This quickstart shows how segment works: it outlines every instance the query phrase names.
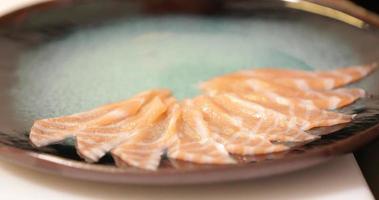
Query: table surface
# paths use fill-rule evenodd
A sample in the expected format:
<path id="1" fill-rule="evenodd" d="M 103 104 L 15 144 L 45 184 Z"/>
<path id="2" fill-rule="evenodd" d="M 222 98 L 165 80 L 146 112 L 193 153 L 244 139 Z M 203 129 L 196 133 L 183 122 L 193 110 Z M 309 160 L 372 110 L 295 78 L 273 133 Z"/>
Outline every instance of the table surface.
<path id="1" fill-rule="evenodd" d="M 220 200 L 225 199 L 259 199 L 331 199 L 335 200 L 340 199 L 374 199 L 352 154 L 349 154 L 326 163 L 307 169 L 282 175 L 250 181 L 223 183 L 221 184 L 182 186 L 166 186 L 162 187 L 154 186 L 143 186 L 121 185 L 98 183 L 72 179 L 62 177 L 38 172 L 23 168 L 6 162 L 0 161 L 0 193 L 1 199 L 28 199 L 32 198 L 41 200 L 48 199 L 63 199 L 67 200 L 98 199 L 163 199 L 167 200 L 174 199 L 216 199 Z M 47 1 L 49 0 L 0 0 L 0 16 L 26 5 L 30 5 L 37 2 Z"/>
<path id="2" fill-rule="evenodd" d="M 332 160 L 326 163 L 306 169 L 286 174 L 271 177 L 248 181 L 232 182 L 217 184 L 182 186 L 147 186 L 121 185 L 91 182 L 67 178 L 59 176 L 38 172 L 1 161 L 0 164 L 0 193 L 1 199 L 14 200 L 24 199 L 26 200 L 35 199 L 42 200 L 49 199 L 84 200 L 89 199 L 93 200 L 100 199 L 114 200 L 123 199 L 136 199 L 140 200 L 149 199 L 162 199 L 166 200 L 177 199 L 185 200 L 190 199 L 205 199 L 210 200 L 215 199 L 219 200 L 228 199 L 259 199 L 318 199 L 323 200 L 330 199 L 334 200 L 357 199 L 374 199 L 370 191 L 352 154 L 350 154 Z"/>

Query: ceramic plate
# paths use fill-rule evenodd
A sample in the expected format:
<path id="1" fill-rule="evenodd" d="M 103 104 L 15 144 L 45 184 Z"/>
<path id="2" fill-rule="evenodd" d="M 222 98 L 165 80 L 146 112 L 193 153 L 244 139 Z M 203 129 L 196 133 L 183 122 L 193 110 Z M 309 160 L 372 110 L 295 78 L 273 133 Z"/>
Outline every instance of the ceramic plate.
<path id="1" fill-rule="evenodd" d="M 108 182 L 143 184 L 175 184 L 204 183 L 257 178 L 296 170 L 318 164 L 341 154 L 351 152 L 377 137 L 379 133 L 379 72 L 374 73 L 362 81 L 351 86 L 363 87 L 371 95 L 340 111 L 347 113 L 358 113 L 358 117 L 351 123 L 344 126 L 312 130 L 318 134 L 331 133 L 316 141 L 288 152 L 256 157 L 239 157 L 241 164 L 224 166 L 200 165 L 164 159 L 158 171 L 146 171 L 134 168 L 115 168 L 111 156 L 107 155 L 97 164 L 87 164 L 78 157 L 71 140 L 39 149 L 33 148 L 28 141 L 29 130 L 34 120 L 79 112 L 107 103 L 127 98 L 140 91 L 151 88 L 164 87 L 172 89 L 176 97 L 181 99 L 198 94 L 196 85 L 202 80 L 215 76 L 241 69 L 269 66 L 310 70 L 327 69 L 357 64 L 379 61 L 379 32 L 375 26 L 354 15 L 354 9 L 351 15 L 321 5 L 302 1 L 104 1 L 58 1 L 27 8 L 0 18 L 0 157 L 13 162 L 42 171 L 76 178 Z"/>

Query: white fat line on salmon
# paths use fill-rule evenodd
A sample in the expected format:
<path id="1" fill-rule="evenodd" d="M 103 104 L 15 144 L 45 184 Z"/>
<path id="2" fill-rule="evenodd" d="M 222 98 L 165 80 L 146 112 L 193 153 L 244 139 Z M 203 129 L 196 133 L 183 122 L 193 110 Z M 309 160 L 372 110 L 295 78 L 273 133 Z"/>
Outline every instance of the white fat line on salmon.
<path id="1" fill-rule="evenodd" d="M 269 111 L 272 112 L 277 112 L 270 109 L 268 109 L 258 104 L 248 101 L 242 99 L 237 97 L 237 96 L 230 94 L 225 94 L 226 97 L 234 103 L 236 103 L 245 107 L 246 107 L 251 110 L 254 110 L 259 113 L 265 113 Z"/>
<path id="2" fill-rule="evenodd" d="M 194 154 L 185 152 L 180 152 L 178 151 L 176 155 L 177 156 L 179 156 L 179 154 L 183 154 L 182 155 L 184 159 L 185 160 L 190 161 L 194 161 L 195 160 L 194 157 L 195 157 Z"/>
<path id="3" fill-rule="evenodd" d="M 264 91 L 257 85 L 261 85 L 259 83 L 255 83 L 257 82 L 253 79 L 249 79 L 244 81 L 253 91 Z"/>
<path id="4" fill-rule="evenodd" d="M 309 128 L 310 124 L 309 120 L 311 120 L 310 117 L 312 116 L 312 112 L 315 110 L 307 106 L 300 106 L 305 110 L 304 115 L 302 118 L 304 119 L 303 124 L 301 128 L 303 130 L 305 130 Z"/>
<path id="5" fill-rule="evenodd" d="M 208 163 L 213 163 L 215 159 L 213 157 L 205 155 L 201 155 L 200 158 L 201 162 Z"/>
<path id="6" fill-rule="evenodd" d="M 307 91 L 306 92 L 306 93 L 314 95 L 319 98 L 323 99 L 327 99 L 328 97 L 328 96 L 318 91 L 313 90 L 309 90 Z"/>
<path id="7" fill-rule="evenodd" d="M 288 122 L 288 127 L 292 129 L 296 127 L 297 127 L 298 123 L 298 121 L 296 117 L 291 117 Z"/>
<path id="8" fill-rule="evenodd" d="M 302 99 L 298 100 L 300 101 L 300 104 L 310 108 L 317 108 L 317 107 L 312 100 Z"/>
<path id="9" fill-rule="evenodd" d="M 111 116 L 112 117 L 127 117 L 129 113 L 127 111 L 119 109 L 114 109 L 116 110 L 113 110 L 104 115 L 102 118 L 104 118 Z M 101 118 L 97 118 L 100 119 L 101 119 Z"/>
<path id="10" fill-rule="evenodd" d="M 178 151 L 181 146 L 178 142 L 176 143 L 175 144 L 175 145 L 170 146 L 167 150 L 167 155 L 171 155 L 177 153 L 175 152 L 179 152 Z"/>
<path id="11" fill-rule="evenodd" d="M 122 156 L 121 159 L 122 161 L 127 163 L 128 164 L 132 166 L 135 166 L 137 167 L 141 164 L 137 162 L 138 161 L 132 160 L 130 158 L 130 160 L 123 158 L 125 156 Z"/>
<path id="12" fill-rule="evenodd" d="M 194 121 L 195 119 L 197 133 L 199 134 L 202 139 L 208 138 L 210 134 L 209 135 L 209 131 L 208 129 L 204 123 L 204 122 L 200 113 L 196 112 L 194 113 L 196 113 L 195 117 Z"/>
<path id="13" fill-rule="evenodd" d="M 241 117 L 235 116 L 230 116 L 232 120 L 234 126 L 241 127 L 243 126 L 243 119 Z"/>
<path id="14" fill-rule="evenodd" d="M 255 125 L 254 128 L 250 131 L 255 134 L 256 134 L 261 127 L 263 123 L 266 119 L 264 117 L 260 117 L 259 116 L 258 121 Z"/>
<path id="15" fill-rule="evenodd" d="M 156 150 L 150 153 L 150 154 L 143 165 L 144 167 L 144 168 L 152 170 L 156 170 L 160 163 L 161 157 L 163 153 L 163 150 Z"/>
<path id="16" fill-rule="evenodd" d="M 341 71 L 334 71 L 336 70 L 328 72 L 330 73 L 330 74 L 343 79 L 343 82 L 344 84 L 349 83 L 353 80 L 353 77 L 349 74 L 345 72 L 346 73 L 339 72 Z"/>
<path id="17" fill-rule="evenodd" d="M 331 96 L 330 98 L 329 96 L 328 103 L 328 109 L 334 109 L 338 108 L 341 101 L 341 98 L 340 98 L 336 96 Z"/>
<path id="18" fill-rule="evenodd" d="M 219 153 L 221 153 L 225 156 L 229 156 L 229 154 L 227 150 L 225 149 L 224 145 L 221 144 L 214 141 L 211 141 L 215 146 Z"/>
<path id="19" fill-rule="evenodd" d="M 321 80 L 326 90 L 329 90 L 334 88 L 335 84 L 335 80 L 331 78 L 325 78 L 321 79 Z"/>
<path id="20" fill-rule="evenodd" d="M 284 133 L 289 133 L 291 131 L 296 130 L 293 128 L 297 127 L 297 123 L 295 118 L 291 117 L 293 118 L 290 118 L 289 122 L 288 120 L 286 131 L 285 129 Z"/>
<path id="21" fill-rule="evenodd" d="M 240 117 L 234 116 L 232 116 L 228 113 L 226 113 L 222 116 L 226 118 L 227 118 L 228 122 L 230 122 L 233 126 L 240 127 L 243 125 L 243 121 Z M 203 106 L 203 111 L 206 113 L 214 112 L 214 109 L 211 108 L 207 106 Z"/>
<path id="22" fill-rule="evenodd" d="M 264 132 L 269 133 L 267 134 L 271 133 L 271 131 L 275 129 L 278 125 L 280 122 L 282 120 L 277 117 L 274 117 L 274 123 L 270 125 L 268 129 L 264 130 Z"/>
<path id="23" fill-rule="evenodd" d="M 310 88 L 307 82 L 305 81 L 307 80 L 296 78 L 298 79 L 291 79 L 298 89 L 303 90 L 309 90 Z"/>
<path id="24" fill-rule="evenodd" d="M 309 130 L 311 127 L 311 123 L 309 121 L 303 120 L 303 121 L 300 127 L 301 130 Z"/>
<path id="25" fill-rule="evenodd" d="M 293 104 L 291 101 L 284 97 L 277 94 L 273 92 L 264 92 L 264 93 L 268 98 L 272 99 L 279 104 L 287 106 L 289 106 Z"/>
<path id="26" fill-rule="evenodd" d="M 278 146 L 274 144 L 271 145 L 273 146 L 270 146 L 265 150 L 266 151 L 261 153 L 272 153 L 277 151 Z"/>

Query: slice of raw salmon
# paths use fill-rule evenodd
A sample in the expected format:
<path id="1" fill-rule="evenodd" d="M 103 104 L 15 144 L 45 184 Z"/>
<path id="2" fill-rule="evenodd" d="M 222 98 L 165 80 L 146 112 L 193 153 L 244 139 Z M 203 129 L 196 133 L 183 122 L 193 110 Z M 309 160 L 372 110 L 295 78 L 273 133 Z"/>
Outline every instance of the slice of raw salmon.
<path id="1" fill-rule="evenodd" d="M 170 96 L 171 92 L 166 89 L 155 89 L 142 92 L 129 99 L 119 102 L 109 104 L 101 106 L 92 110 L 84 112 L 62 117 L 47 119 L 43 119 L 52 122 L 68 125 L 79 125 L 83 126 L 92 125 L 104 126 L 105 125 L 112 124 L 136 113 L 140 109 L 142 105 L 149 101 L 156 96 L 164 98 Z"/>
<path id="2" fill-rule="evenodd" d="M 362 97 L 365 96 L 364 90 L 356 88 L 343 88 L 332 90 L 323 91 L 309 90 L 300 90 L 291 88 L 281 85 L 276 84 L 265 80 L 257 79 L 238 80 L 231 78 L 224 77 L 220 77 L 201 84 L 201 89 L 209 94 L 220 93 L 224 92 L 240 94 L 248 94 L 252 92 L 262 93 L 266 92 L 270 92 L 276 95 L 302 101 L 304 105 L 305 104 L 322 109 L 336 109 L 350 104 Z"/>
<path id="3" fill-rule="evenodd" d="M 176 125 L 180 115 L 179 105 L 175 103 L 173 104 L 169 105 L 169 109 L 155 122 L 153 124 L 144 126 L 139 129 L 137 134 L 126 141 L 112 150 L 112 154 L 116 161 L 116 166 L 132 166 L 145 169 L 152 170 L 156 170 L 160 163 L 161 157 L 169 144 L 172 143 L 176 133 Z M 164 101 L 165 105 L 170 103 L 165 102 Z"/>
<path id="4" fill-rule="evenodd" d="M 370 64 L 358 66 L 344 67 L 332 70 L 318 71 L 306 71 L 290 69 L 270 68 L 262 68 L 251 70 L 246 70 L 226 75 L 227 76 L 242 79 L 246 79 L 253 78 L 267 80 L 287 87 L 306 90 L 310 89 L 319 90 L 327 90 L 343 86 L 359 80 L 366 76 L 372 72 L 377 68 L 377 64 L 375 63 Z"/>
<path id="5" fill-rule="evenodd" d="M 210 136 L 217 141 L 224 145 L 228 152 L 235 154 L 244 155 L 252 155 L 265 154 L 283 151 L 290 149 L 286 145 L 274 144 L 272 143 L 262 135 L 254 134 L 248 128 L 244 126 L 243 120 L 236 116 L 231 115 L 225 110 L 219 106 L 214 103 L 210 97 L 204 96 L 198 96 L 193 100 L 198 109 L 202 111 L 205 120 L 210 131 Z"/>
<path id="6" fill-rule="evenodd" d="M 212 98 L 216 104 L 223 108 L 237 119 L 242 123 L 246 130 L 250 131 L 250 134 L 263 136 L 269 140 L 275 142 L 308 142 L 316 139 L 320 137 L 305 132 L 299 128 L 297 123 L 297 119 L 283 114 L 242 98 L 234 94 L 225 94 L 216 95 L 212 96 Z"/>
<path id="7" fill-rule="evenodd" d="M 177 138 L 174 143 L 171 144 L 168 149 L 167 155 L 169 158 L 204 164 L 231 164 L 236 162 L 229 154 L 225 148 L 222 144 L 216 141 L 211 138 L 209 130 L 202 116 L 202 113 L 196 109 L 191 100 L 186 100 L 181 103 L 181 116 L 177 122 L 177 132 L 176 136 Z"/>
<path id="8" fill-rule="evenodd" d="M 270 92 L 251 92 L 248 94 L 240 94 L 239 96 L 250 101 L 257 103 L 265 107 L 279 112 L 287 116 L 291 116 L 295 117 L 298 123 L 299 127 L 303 130 L 308 130 L 316 127 L 331 126 L 335 125 L 349 122 L 353 119 L 354 115 L 348 115 L 330 111 L 323 110 L 316 107 L 307 105 L 302 103 L 301 100 L 294 98 L 290 100 L 283 97 Z"/>

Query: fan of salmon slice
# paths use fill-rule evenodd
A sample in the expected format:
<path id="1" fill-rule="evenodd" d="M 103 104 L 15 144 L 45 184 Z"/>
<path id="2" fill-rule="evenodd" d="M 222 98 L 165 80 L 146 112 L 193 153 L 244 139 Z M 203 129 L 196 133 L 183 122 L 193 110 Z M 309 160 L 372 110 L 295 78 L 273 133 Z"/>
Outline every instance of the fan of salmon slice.
<path id="1" fill-rule="evenodd" d="M 151 170 L 156 170 L 159 166 L 162 156 L 169 145 L 174 142 L 176 131 L 176 124 L 180 114 L 179 106 L 176 102 L 176 100 L 172 98 L 167 100 L 166 102 L 159 102 L 160 105 L 165 111 L 158 115 L 148 122 L 141 125 L 136 134 L 113 149 L 111 152 L 116 161 L 116 165 L 121 167 L 126 166 L 131 166 Z"/>
<path id="2" fill-rule="evenodd" d="M 250 121 L 246 120 L 241 116 L 237 116 L 230 113 L 226 110 L 218 105 L 210 98 L 206 96 L 198 96 L 193 101 L 196 106 L 196 109 L 202 112 L 204 122 L 203 123 L 207 125 L 210 137 L 224 145 L 229 153 L 241 155 L 254 155 L 269 154 L 284 151 L 289 149 L 289 147 L 281 144 L 273 144 L 265 134 L 264 132 L 264 128 L 257 128 L 262 130 L 257 130 L 260 134 L 254 132 L 256 127 L 252 128 L 253 124 L 257 125 L 260 122 L 251 120 Z M 282 134 L 289 139 L 287 141 L 302 140 L 300 141 L 311 140 L 317 138 L 300 131 L 294 135 L 289 134 L 287 135 L 283 132 L 277 132 L 277 134 Z M 247 126 L 248 122 L 250 126 Z"/>
<path id="3" fill-rule="evenodd" d="M 125 141 L 138 136 L 142 132 L 142 128 L 155 123 L 163 115 L 175 100 L 170 95 L 170 91 L 166 90 L 151 90 L 139 94 L 127 100 L 121 102 L 105 105 L 89 111 L 72 115 L 62 117 L 38 120 L 33 125 L 30 134 L 30 140 L 33 145 L 39 147 L 63 141 L 67 138 L 74 137 L 76 141 L 76 147 L 78 154 L 88 162 L 96 162 L 103 156 L 112 149 L 121 144 Z"/>
<path id="4" fill-rule="evenodd" d="M 245 70 L 226 75 L 224 76 L 226 77 L 245 80 L 253 78 L 267 80 L 271 82 L 285 86 L 291 88 L 305 90 L 313 89 L 314 90 L 328 90 L 344 86 L 353 82 L 355 82 L 363 78 L 374 71 L 378 67 L 377 63 L 373 63 L 371 64 L 356 66 L 344 67 L 332 70 L 318 71 L 306 71 L 289 69 L 271 68 L 262 68 L 251 70 Z"/>
<path id="5" fill-rule="evenodd" d="M 180 105 L 180 113 L 178 119 L 174 125 L 175 132 L 173 142 L 168 146 L 167 155 L 168 158 L 203 164 L 234 164 L 236 162 L 230 155 L 224 145 L 213 139 L 200 111 L 196 109 L 191 100 L 184 100 Z"/>
<path id="6" fill-rule="evenodd" d="M 269 110 L 272 110 L 281 114 L 285 115 L 290 120 L 296 122 L 297 127 L 303 130 L 309 130 L 313 128 L 319 127 L 332 126 L 339 124 L 343 124 L 352 121 L 355 115 L 351 115 L 343 114 L 336 112 L 328 111 L 320 109 L 316 107 L 310 106 L 306 104 L 302 104 L 300 100 L 295 98 L 291 99 L 286 98 L 275 94 L 270 92 L 263 92 L 259 93 L 255 92 L 250 92 L 247 94 L 234 94 L 237 96 L 234 98 L 240 98 L 240 102 L 244 102 L 248 101 L 262 106 Z M 210 96 L 216 96 L 215 94 Z"/>
<path id="7" fill-rule="evenodd" d="M 299 142 L 303 143 L 312 141 L 320 137 L 305 132 L 298 127 L 295 120 L 291 117 L 270 109 L 264 107 L 258 104 L 243 99 L 233 94 L 220 94 L 212 97 L 206 96 L 200 96 L 195 99 L 199 108 L 201 108 L 207 120 L 209 120 L 213 128 L 222 131 L 227 131 L 223 134 L 231 135 L 235 132 L 241 134 L 246 134 L 254 136 L 259 136 L 264 138 L 271 142 L 280 142 L 284 143 L 293 142 Z"/>
<path id="8" fill-rule="evenodd" d="M 201 84 L 201 88 L 205 93 L 210 94 L 220 93 L 227 92 L 225 93 L 247 94 L 268 95 L 280 97 L 293 103 L 298 102 L 309 107 L 312 107 L 320 109 L 328 109 L 332 110 L 346 106 L 365 96 L 365 92 L 363 89 L 355 88 L 342 88 L 331 90 L 304 90 L 292 88 L 274 83 L 267 80 L 251 78 L 252 79 L 236 79 L 228 77 L 220 77 Z"/>
<path id="9" fill-rule="evenodd" d="M 357 81 L 370 73 L 376 68 L 375 64 L 343 68 L 334 70 L 310 72 L 306 71 L 268 68 L 242 71 L 214 78 L 202 84 L 201 88 L 205 94 L 178 103 L 169 90 L 161 89 L 150 90 L 123 101 L 102 106 L 92 110 L 67 116 L 38 120 L 33 124 L 30 134 L 30 141 L 34 146 L 39 147 L 61 142 L 68 138 L 74 138 L 77 152 L 86 162 L 96 162 L 106 154 L 110 152 L 118 167 L 130 166 L 150 170 L 155 170 L 159 167 L 163 154 L 172 159 L 204 164 L 233 164 L 237 162 L 232 155 L 262 155 L 286 151 L 297 145 L 303 144 L 316 140 L 319 136 L 304 132 L 317 127 L 330 126 L 351 122 L 354 116 L 330 111 L 350 104 L 366 94 L 362 89 L 354 88 L 337 88 L 353 82 Z"/>

